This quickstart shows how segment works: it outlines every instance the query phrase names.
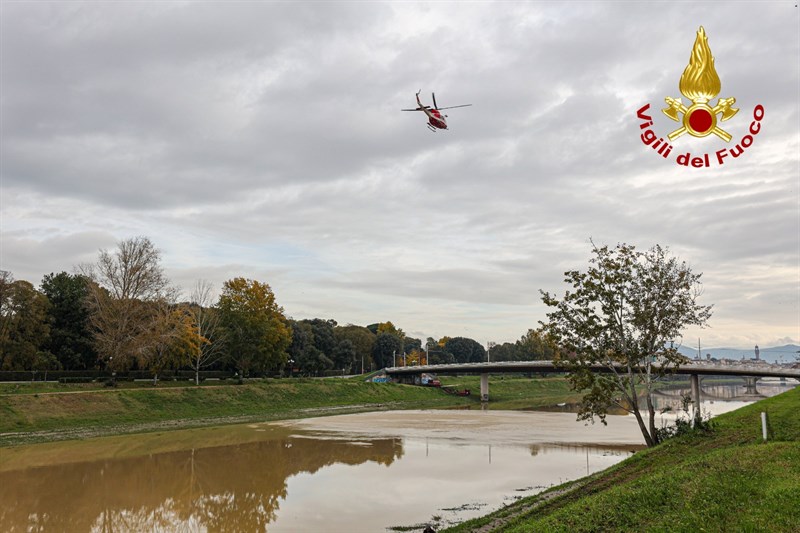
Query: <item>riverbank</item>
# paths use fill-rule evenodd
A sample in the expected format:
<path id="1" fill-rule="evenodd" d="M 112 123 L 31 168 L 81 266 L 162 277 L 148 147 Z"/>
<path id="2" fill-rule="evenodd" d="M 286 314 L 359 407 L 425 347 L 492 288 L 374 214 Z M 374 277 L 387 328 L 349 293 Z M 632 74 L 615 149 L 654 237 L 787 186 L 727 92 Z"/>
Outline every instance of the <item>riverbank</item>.
<path id="1" fill-rule="evenodd" d="M 380 410 L 462 408 L 480 407 L 478 395 L 463 397 L 445 394 L 441 389 L 396 384 L 368 383 L 359 378 L 332 379 L 302 379 L 258 380 L 240 385 L 224 384 L 200 386 L 171 384 L 157 387 L 141 383 L 118 389 L 108 388 L 98 389 L 96 384 L 61 385 L 57 384 L 3 385 L 0 389 L 0 446 L 4 446 L 111 435 L 262 421 L 290 419 Z M 513 408 L 522 402 L 531 407 L 575 400 L 577 396 L 562 377 L 535 378 L 513 378 L 492 380 L 492 408 Z M 480 389 L 477 376 L 444 379 L 444 384 L 475 390 Z"/>
<path id="2" fill-rule="evenodd" d="M 800 521 L 800 387 L 716 417 L 712 432 L 692 434 L 672 439 L 655 448 L 643 451 L 605 471 L 518 501 L 493 513 L 446 530 L 450 532 L 491 532 L 520 533 L 534 531 L 594 532 L 599 531 L 758 531 L 795 532 Z M 763 410 L 768 413 L 770 434 L 767 443 L 762 441 L 760 414 Z"/>

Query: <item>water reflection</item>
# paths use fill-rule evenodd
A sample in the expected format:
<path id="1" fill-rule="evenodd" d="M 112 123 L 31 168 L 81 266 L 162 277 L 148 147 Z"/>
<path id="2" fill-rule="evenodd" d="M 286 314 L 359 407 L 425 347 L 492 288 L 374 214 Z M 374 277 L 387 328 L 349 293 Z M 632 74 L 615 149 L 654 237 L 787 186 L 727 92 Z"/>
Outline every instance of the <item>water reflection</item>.
<path id="1" fill-rule="evenodd" d="M 798 384 L 775 381 L 760 381 L 756 385 L 755 393 L 743 382 L 739 384 L 701 384 L 701 412 L 715 416 L 736 409 L 750 403 L 779 394 L 796 386 Z M 691 400 L 691 390 L 689 384 L 681 383 L 654 390 L 653 402 L 657 411 L 668 409 L 674 414 L 681 413 L 684 407 L 684 400 Z M 526 410 L 546 412 L 575 413 L 580 412 L 580 402 L 568 402 L 550 406 L 534 407 Z M 627 415 L 629 411 L 617 406 L 611 406 L 608 410 L 608 415 Z M 645 397 L 641 396 L 638 401 L 640 409 L 647 409 Z M 691 409 L 692 404 L 686 404 Z"/>
<path id="2" fill-rule="evenodd" d="M 281 502 L 287 498 L 287 479 L 301 473 L 314 473 L 327 466 L 335 464 L 354 465 L 371 462 L 381 465 L 389 465 L 404 454 L 400 439 L 390 438 L 356 442 L 312 439 L 291 436 L 225 446 L 200 448 L 116 459 L 110 458 L 19 469 L 7 464 L 0 474 L 0 531 L 85 531 L 202 530 L 238 532 L 247 531 L 264 531 L 275 518 Z"/>

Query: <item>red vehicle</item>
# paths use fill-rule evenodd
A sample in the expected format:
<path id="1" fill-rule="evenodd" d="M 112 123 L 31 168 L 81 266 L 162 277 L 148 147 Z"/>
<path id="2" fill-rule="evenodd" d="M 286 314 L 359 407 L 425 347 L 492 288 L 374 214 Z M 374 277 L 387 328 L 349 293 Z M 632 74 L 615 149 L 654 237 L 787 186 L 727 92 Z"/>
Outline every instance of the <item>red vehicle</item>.
<path id="1" fill-rule="evenodd" d="M 421 90 L 415 94 L 418 105 L 418 107 L 414 109 L 403 109 L 400 111 L 421 111 L 425 113 L 428 118 L 428 122 L 427 127 L 434 132 L 438 129 L 447 130 L 448 128 L 446 121 L 447 115 L 443 115 L 440 111 L 446 109 L 450 109 L 470 106 L 473 104 L 468 104 L 438 108 L 434 93 L 432 93 L 433 107 L 429 106 L 425 106 L 421 103 L 419 95 Z"/>

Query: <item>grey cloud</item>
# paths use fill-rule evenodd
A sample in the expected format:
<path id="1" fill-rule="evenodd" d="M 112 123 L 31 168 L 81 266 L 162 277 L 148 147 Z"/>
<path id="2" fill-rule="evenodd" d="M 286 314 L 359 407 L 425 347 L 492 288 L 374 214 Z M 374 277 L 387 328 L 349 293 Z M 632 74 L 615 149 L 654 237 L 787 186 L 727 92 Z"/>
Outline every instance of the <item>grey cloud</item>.
<path id="1" fill-rule="evenodd" d="M 205 276 L 218 284 L 236 275 L 268 278 L 291 315 L 329 316 L 342 322 L 397 317 L 406 330 L 451 334 L 450 327 L 499 340 L 516 338 L 544 315 L 536 290 L 560 291 L 562 271 L 586 265 L 590 237 L 601 243 L 665 244 L 705 273 L 722 325 L 707 335 L 735 335 L 735 326 L 774 316 L 782 332 L 760 325 L 769 338 L 800 335 L 795 271 L 800 253 L 797 228 L 798 46 L 794 5 L 778 3 L 695 4 L 639 3 L 461 5 L 316 3 L 90 3 L 10 4 L 2 9 L 3 261 L 21 278 L 66 268 L 121 238 L 147 233 L 164 251 L 165 264 L 178 285 Z M 660 112 L 665 96 L 679 97 L 678 83 L 699 25 L 706 27 L 726 95 L 735 96 L 741 112 L 723 126 L 740 140 L 756 103 L 767 108 L 762 132 L 742 158 L 713 169 L 683 169 L 642 144 L 636 110 L 648 102 L 656 133 L 663 136 L 677 126 Z M 428 103 L 433 90 L 440 105 L 474 104 L 448 113 L 451 131 L 429 134 L 422 114 L 398 112 L 412 106 L 418 88 Z M 726 144 L 715 138 L 684 138 L 674 141 L 674 152 L 712 153 Z M 749 265 L 762 274 L 746 279 L 759 305 L 737 305 L 742 276 L 728 265 Z M 420 298 L 430 304 L 423 314 L 416 307 Z"/>

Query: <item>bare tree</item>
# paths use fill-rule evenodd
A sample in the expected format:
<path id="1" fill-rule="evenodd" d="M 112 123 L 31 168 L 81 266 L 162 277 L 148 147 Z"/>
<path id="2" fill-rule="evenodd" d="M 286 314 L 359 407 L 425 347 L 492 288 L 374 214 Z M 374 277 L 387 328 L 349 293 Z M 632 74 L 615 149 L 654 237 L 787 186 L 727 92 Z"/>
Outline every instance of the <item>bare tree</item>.
<path id="1" fill-rule="evenodd" d="M 213 306 L 213 284 L 207 280 L 198 280 L 190 298 L 189 312 L 192 318 L 196 333 L 199 337 L 199 348 L 191 359 L 189 364 L 195 372 L 195 383 L 199 386 L 199 373 L 201 369 L 212 365 L 224 356 L 224 349 L 225 339 L 220 326 L 219 313 Z"/>
<path id="2" fill-rule="evenodd" d="M 79 269 L 91 280 L 89 302 L 92 313 L 90 318 L 95 334 L 96 347 L 100 358 L 114 370 L 127 369 L 150 348 L 155 337 L 153 333 L 160 317 L 155 303 L 167 304 L 174 295 L 160 265 L 160 252 L 147 237 L 136 237 L 118 242 L 116 251 L 101 250 L 96 264 L 83 266 Z"/>

